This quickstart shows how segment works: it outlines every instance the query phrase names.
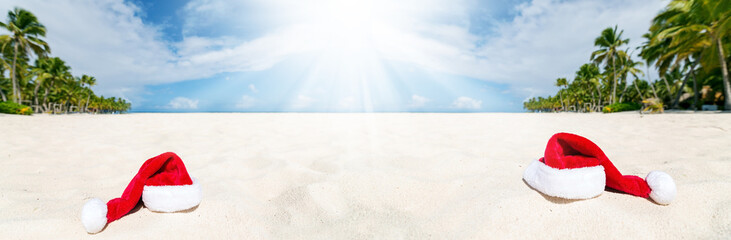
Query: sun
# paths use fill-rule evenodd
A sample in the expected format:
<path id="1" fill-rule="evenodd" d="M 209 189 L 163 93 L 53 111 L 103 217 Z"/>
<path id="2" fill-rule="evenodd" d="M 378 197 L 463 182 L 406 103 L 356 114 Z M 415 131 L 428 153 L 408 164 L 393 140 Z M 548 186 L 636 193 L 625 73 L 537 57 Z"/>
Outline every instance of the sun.
<path id="1" fill-rule="evenodd" d="M 299 25 L 314 43 L 309 54 L 313 55 L 313 62 L 302 64 L 310 64 L 309 73 L 304 73 L 299 86 L 299 92 L 292 95 L 297 97 L 292 99 L 290 106 L 303 106 L 300 102 L 303 96 L 309 96 L 316 94 L 329 111 L 360 111 L 371 112 L 375 107 L 373 102 L 399 102 L 397 90 L 393 85 L 393 78 L 387 74 L 381 54 L 380 44 L 387 36 L 382 33 L 394 31 L 395 22 L 384 13 L 389 8 L 385 6 L 377 6 L 378 2 L 357 0 L 330 0 L 322 1 L 294 13 L 300 21 Z M 318 93 L 312 93 L 318 89 L 326 89 Z"/>

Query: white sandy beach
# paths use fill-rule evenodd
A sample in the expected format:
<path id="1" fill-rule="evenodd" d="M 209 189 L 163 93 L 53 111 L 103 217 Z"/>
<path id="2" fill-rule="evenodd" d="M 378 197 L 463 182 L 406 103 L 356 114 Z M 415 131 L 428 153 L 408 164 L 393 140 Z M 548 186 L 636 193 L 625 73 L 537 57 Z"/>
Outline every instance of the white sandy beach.
<path id="1" fill-rule="evenodd" d="M 296 114 L 193 113 L 189 114 L 156 114 L 32 116 L 0 115 L 0 239 L 136 239 L 159 238 L 194 239 L 392 239 L 628 239 L 729 239 L 731 234 L 731 114 L 669 114 L 641 116 L 635 113 L 610 114 Z M 663 170 L 676 180 L 678 195 L 672 204 L 664 207 L 646 199 L 609 191 L 589 200 L 569 201 L 546 196 L 530 188 L 522 179 L 523 170 L 533 160 L 542 156 L 546 143 L 552 134 L 563 131 L 588 137 L 600 146 L 623 174 L 644 176 L 652 170 Z M 176 152 L 184 161 L 190 174 L 200 180 L 204 194 L 200 207 L 181 213 L 154 213 L 143 207 L 110 224 L 100 234 L 88 235 L 80 223 L 80 209 L 89 198 L 98 197 L 105 201 L 119 196 L 144 161 L 166 151 Z"/>

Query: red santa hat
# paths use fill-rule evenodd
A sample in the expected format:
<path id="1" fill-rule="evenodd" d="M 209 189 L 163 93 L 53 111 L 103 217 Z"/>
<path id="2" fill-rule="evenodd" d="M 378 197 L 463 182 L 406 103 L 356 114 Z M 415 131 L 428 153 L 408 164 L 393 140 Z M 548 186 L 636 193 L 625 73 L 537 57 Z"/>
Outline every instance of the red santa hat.
<path id="1" fill-rule="evenodd" d="M 200 185 L 196 179 L 190 177 L 182 161 L 175 153 L 167 152 L 145 161 L 138 172 L 126 188 L 120 198 L 113 199 L 106 203 L 96 197 L 90 200 L 83 206 L 81 219 L 86 231 L 90 233 L 98 233 L 109 223 L 120 218 L 132 210 L 141 199 L 148 209 L 159 212 L 174 212 L 193 208 L 201 202 L 202 194 Z"/>
<path id="2" fill-rule="evenodd" d="M 663 172 L 657 171 L 650 172 L 644 180 L 638 176 L 622 175 L 599 147 L 588 139 L 577 135 L 566 133 L 559 133 L 552 136 L 548 142 L 545 152 L 544 157 L 531 163 L 525 171 L 523 178 L 531 187 L 547 195 L 569 199 L 588 199 L 599 195 L 604 191 L 605 186 L 628 194 L 645 198 L 650 198 L 659 204 L 668 205 L 675 197 L 677 192 L 675 183 L 669 175 Z"/>

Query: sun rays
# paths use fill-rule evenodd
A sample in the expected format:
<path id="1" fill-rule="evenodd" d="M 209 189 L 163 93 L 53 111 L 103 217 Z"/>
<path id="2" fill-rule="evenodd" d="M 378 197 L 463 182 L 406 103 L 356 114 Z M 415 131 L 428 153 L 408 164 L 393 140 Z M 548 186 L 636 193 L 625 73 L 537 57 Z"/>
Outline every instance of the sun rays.
<path id="1" fill-rule="evenodd" d="M 349 112 L 356 111 L 369 112 L 386 109 L 397 112 L 404 105 L 394 84 L 394 79 L 387 71 L 384 65 L 383 49 L 379 48 L 379 41 L 383 41 L 380 33 L 394 31 L 391 27 L 397 25 L 396 19 L 388 19 L 387 8 L 374 7 L 375 2 L 350 0 L 352 1 L 323 1 L 321 5 L 312 7 L 304 16 L 298 11 L 290 14 L 300 17 L 303 21 L 299 26 L 305 28 L 314 37 L 313 46 L 308 47 L 311 62 L 302 62 L 298 64 L 307 64 L 311 67 L 302 74 L 296 94 L 292 94 L 289 106 L 294 110 L 316 102 L 327 111 Z"/>

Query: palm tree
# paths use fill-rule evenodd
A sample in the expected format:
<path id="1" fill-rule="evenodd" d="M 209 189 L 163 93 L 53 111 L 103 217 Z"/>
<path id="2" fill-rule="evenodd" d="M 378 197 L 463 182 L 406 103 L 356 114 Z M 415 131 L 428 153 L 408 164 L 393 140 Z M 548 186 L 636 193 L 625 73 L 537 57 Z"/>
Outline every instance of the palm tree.
<path id="1" fill-rule="evenodd" d="M 6 62 L 4 58 L 0 57 L 0 96 L 2 99 L 2 101 L 8 101 L 7 99 L 7 95 L 5 89 L 12 89 L 12 86 L 9 79 L 6 79 L 4 76 L 5 70 L 10 68 L 10 65 Z M 0 46 L 4 46 L 7 41 L 10 39 L 5 36 L 0 36 Z M 1 47 L 0 49 L 0 53 L 1 53 L 3 49 Z"/>
<path id="2" fill-rule="evenodd" d="M 36 66 L 33 71 L 37 77 L 35 81 L 36 85 L 34 90 L 35 102 L 38 106 L 39 102 L 38 90 L 42 87 L 44 87 L 45 91 L 43 102 L 44 107 L 47 103 L 48 95 L 51 90 L 55 90 L 59 83 L 66 82 L 69 77 L 71 77 L 70 68 L 63 60 L 57 57 L 52 58 L 43 58 L 36 60 Z M 50 107 L 46 107 L 47 111 Z"/>
<path id="3" fill-rule="evenodd" d="M 624 51 L 617 49 L 622 46 L 629 43 L 629 39 L 622 39 L 623 30 L 617 33 L 617 25 L 613 28 L 607 28 L 603 30 L 599 37 L 596 38 L 594 45 L 599 47 L 600 49 L 591 53 L 591 59 L 597 63 L 605 62 L 608 66 L 610 63 L 613 73 L 613 83 L 611 103 L 616 103 L 616 92 L 617 84 L 615 63 L 615 59 L 625 54 Z"/>
<path id="4" fill-rule="evenodd" d="M 649 85 L 652 89 L 654 98 L 659 102 L 660 99 L 654 86 L 656 81 L 651 80 L 650 71 L 650 66 L 652 62 L 656 60 L 660 50 L 655 46 L 651 45 L 652 39 L 653 37 L 652 32 L 650 32 L 642 35 L 644 36 L 641 36 L 647 40 L 638 48 L 642 51 L 638 55 L 645 60 L 645 65 L 647 69 L 646 74 L 647 72 L 648 82 Z M 668 90 L 669 92 L 669 85 Z"/>
<path id="5" fill-rule="evenodd" d="M 688 60 L 684 66 L 683 64 L 683 69 L 687 69 L 687 75 L 686 73 L 684 79 L 681 83 L 680 86 L 676 92 L 675 100 L 674 100 L 672 104 L 672 108 L 678 108 L 680 102 L 680 98 L 684 91 L 685 91 L 685 87 L 690 77 L 691 76 L 695 76 L 694 72 L 696 64 L 692 64 Z M 680 73 L 684 70 L 679 70 Z"/>
<path id="6" fill-rule="evenodd" d="M 20 51 L 24 53 L 33 52 L 38 56 L 43 56 L 51 51 L 47 43 L 38 37 L 45 37 L 46 30 L 44 26 L 38 22 L 37 18 L 32 13 L 21 8 L 16 8 L 12 11 L 8 11 L 7 23 L 0 22 L 0 26 L 8 30 L 12 34 L 4 36 L 4 37 L 8 38 L 5 44 L 13 48 L 14 52 L 13 61 L 10 73 L 13 91 L 13 101 L 18 103 L 20 95 L 20 89 L 18 89 L 16 78 L 16 68 L 17 56 Z"/>
<path id="7" fill-rule="evenodd" d="M 653 26 L 659 30 L 657 37 L 658 41 L 670 40 L 671 46 L 688 55 L 697 53 L 702 67 L 707 73 L 720 66 L 723 83 L 723 92 L 725 96 L 724 109 L 731 110 L 731 85 L 729 81 L 728 65 L 726 61 L 728 53 L 724 51 L 723 41 L 728 39 L 731 34 L 731 5 L 728 1 L 706 0 L 674 0 L 653 21 Z"/>
<path id="8" fill-rule="evenodd" d="M 8 89 L 10 85 L 10 81 L 7 79 L 1 76 L 0 77 L 0 96 L 2 100 L 3 101 L 7 101 L 7 97 L 4 90 L 7 86 Z"/>
<path id="9" fill-rule="evenodd" d="M 80 105 L 83 98 L 83 94 L 85 93 L 80 81 L 77 81 L 77 78 L 70 77 L 72 78 L 67 78 L 65 82 L 59 87 L 59 91 L 61 94 L 63 105 L 65 112 L 72 111 L 72 108 L 77 108 L 77 110 L 80 110 Z"/>
<path id="10" fill-rule="evenodd" d="M 664 55 L 664 51 L 666 51 L 670 42 L 669 39 L 662 41 L 656 41 L 657 31 L 651 31 L 643 35 L 643 37 L 648 40 L 640 47 L 641 51 L 639 56 L 644 59 L 647 67 L 648 79 L 650 74 L 649 68 L 652 63 L 655 62 L 655 66 L 658 67 L 659 78 L 664 82 L 668 94 L 672 94 L 671 93 L 670 85 L 666 77 L 668 73 L 668 69 L 672 59 L 660 58 Z M 660 99 L 657 93 L 658 92 L 654 87 L 655 84 L 651 81 L 650 87 L 651 85 L 656 98 Z"/>
<path id="11" fill-rule="evenodd" d="M 668 102 L 671 102 L 671 108 L 677 108 L 679 98 L 683 91 L 687 78 L 682 81 L 676 92 L 676 97 L 673 99 L 673 92 L 670 86 L 677 86 L 676 82 L 683 78 L 681 69 L 690 62 L 690 55 L 695 50 L 689 49 L 680 49 L 676 46 L 671 46 L 671 39 L 665 38 L 661 39 L 657 37 L 658 33 L 663 29 L 657 22 L 650 27 L 650 32 L 642 36 L 648 39 L 643 46 L 639 47 L 642 49 L 640 55 L 646 62 L 648 66 L 653 62 L 658 69 L 658 73 L 665 86 L 665 93 L 662 98 L 656 95 L 657 99 L 663 99 L 667 98 Z M 652 83 L 649 85 L 653 87 L 653 91 L 657 92 Z"/>
<path id="12" fill-rule="evenodd" d="M 675 68 L 663 74 L 662 79 L 665 80 L 666 88 L 666 92 L 660 96 L 663 98 L 663 101 L 668 100 L 665 102 L 671 103 L 673 99 L 673 89 L 677 88 L 683 80 L 684 76 L 680 68 Z M 676 92 L 681 90 L 679 88 Z"/>
<path id="13" fill-rule="evenodd" d="M 560 101 L 561 101 L 561 106 L 563 111 L 566 111 L 566 109 L 564 105 L 564 101 L 561 93 L 564 88 L 568 86 L 568 82 L 566 78 L 557 78 L 556 81 L 555 86 L 559 87 L 560 88 L 558 93 Z"/>
<path id="14" fill-rule="evenodd" d="M 681 38 L 672 38 L 665 36 L 666 30 L 677 27 L 678 22 L 683 23 L 687 22 L 687 19 L 680 19 L 685 16 L 676 16 L 673 21 L 668 21 L 669 12 L 665 12 L 656 17 L 651 28 L 649 47 L 650 51 L 643 51 L 644 57 L 648 60 L 655 60 L 658 68 L 661 73 L 667 73 L 668 70 L 675 71 L 682 68 L 689 69 L 676 94 L 676 96 L 671 104 L 671 108 L 678 108 L 680 97 L 684 93 L 684 88 L 690 76 L 695 74 L 695 72 L 698 56 L 703 47 L 696 43 L 689 41 L 681 40 Z M 697 86 L 696 80 L 694 78 L 694 86 Z"/>
<path id="15" fill-rule="evenodd" d="M 86 96 L 86 100 L 83 103 L 83 108 L 81 105 L 79 106 L 80 110 L 80 112 L 88 112 L 90 102 L 94 94 L 92 90 L 91 89 L 87 87 L 83 87 L 81 92 L 82 96 Z"/>
<path id="16" fill-rule="evenodd" d="M 619 60 L 621 68 L 620 71 L 620 75 L 623 80 L 629 76 L 627 75 L 632 75 L 634 78 L 632 85 L 634 86 L 638 93 L 638 96 L 641 98 L 640 101 L 643 100 L 643 94 L 639 89 L 637 83 L 639 79 L 638 74 L 643 74 L 642 70 L 638 68 L 643 65 L 642 62 L 633 61 L 629 54 Z M 621 94 L 620 98 L 620 102 L 622 102 L 627 89 L 631 85 L 626 85 Z"/>
<path id="17" fill-rule="evenodd" d="M 4 75 L 5 70 L 8 66 L 4 60 L 0 58 L 0 96 L 2 99 L 2 101 L 7 101 L 7 96 L 4 90 L 5 89 L 10 89 L 11 85 L 9 79 L 5 78 Z"/>
<path id="18" fill-rule="evenodd" d="M 568 88 L 567 89 L 568 94 L 569 104 L 571 104 L 577 112 L 583 110 L 579 107 L 583 104 L 586 97 L 586 93 L 584 88 L 583 90 L 583 80 L 579 78 L 574 79 L 571 83 L 570 83 Z"/>
<path id="19" fill-rule="evenodd" d="M 89 104 L 90 99 L 94 92 L 90 90 L 90 87 L 96 85 L 96 80 L 94 77 L 86 75 L 82 75 L 82 76 L 79 80 L 84 87 L 84 88 L 88 90 L 87 93 L 87 99 L 85 103 L 84 111 L 87 111 Z"/>
<path id="20" fill-rule="evenodd" d="M 32 92 L 32 87 L 29 87 L 32 85 L 33 75 L 31 71 L 32 69 L 28 66 L 26 61 L 20 62 L 19 63 L 16 69 L 17 70 L 16 79 L 17 77 L 19 104 L 26 104 L 26 102 L 30 103 L 30 100 L 25 100 L 25 97 L 31 96 Z"/>
<path id="21" fill-rule="evenodd" d="M 595 64 L 587 63 L 588 64 L 583 64 L 580 68 L 576 73 L 576 79 L 579 80 L 579 79 L 585 83 L 587 88 L 594 88 L 588 91 L 592 91 L 592 102 L 594 102 L 594 98 L 593 89 L 596 89 L 598 96 L 598 101 L 596 101 L 595 105 L 602 105 L 601 83 L 599 79 L 600 75 L 599 68 Z"/>

